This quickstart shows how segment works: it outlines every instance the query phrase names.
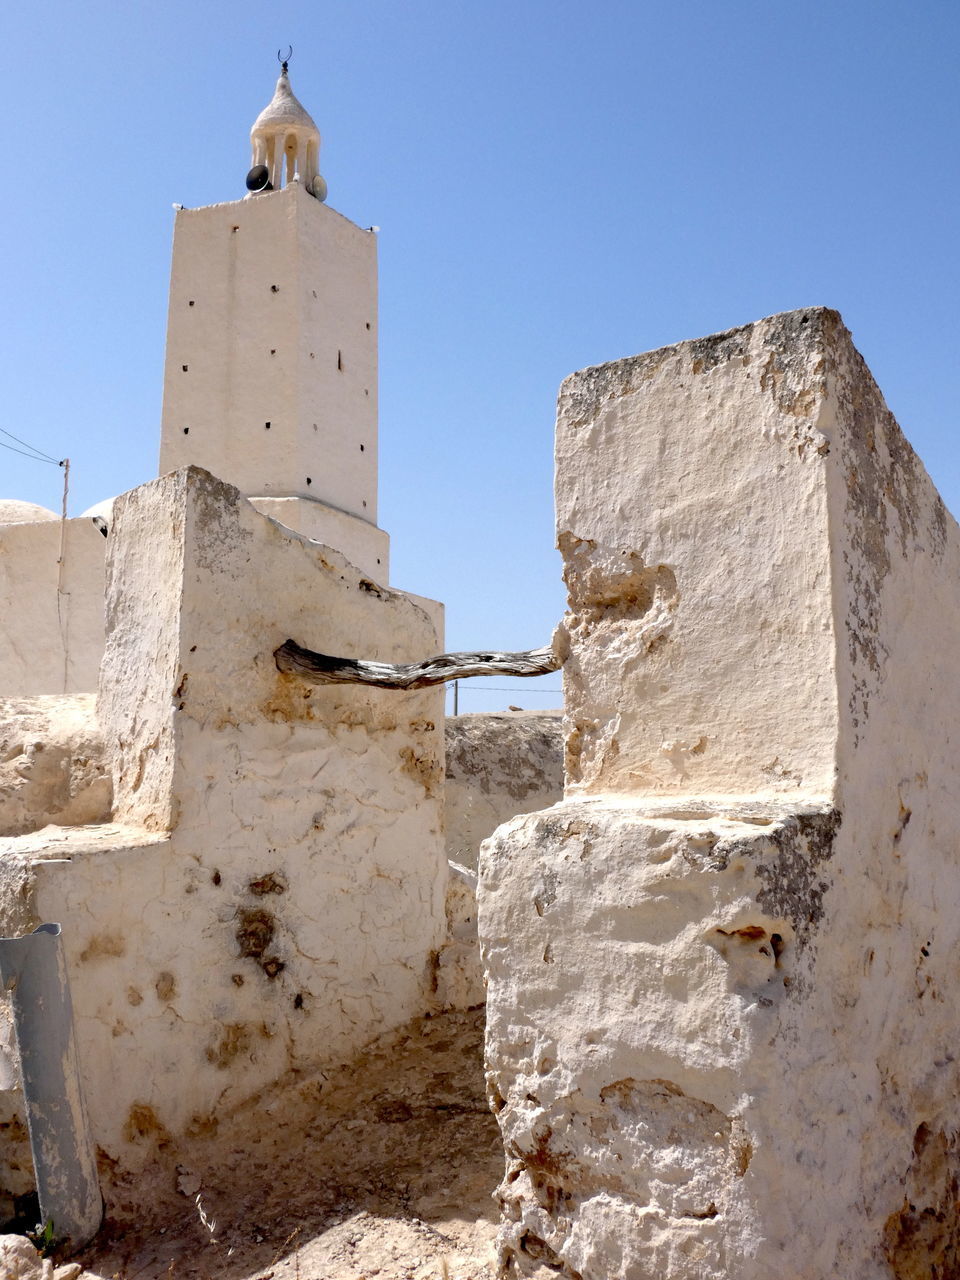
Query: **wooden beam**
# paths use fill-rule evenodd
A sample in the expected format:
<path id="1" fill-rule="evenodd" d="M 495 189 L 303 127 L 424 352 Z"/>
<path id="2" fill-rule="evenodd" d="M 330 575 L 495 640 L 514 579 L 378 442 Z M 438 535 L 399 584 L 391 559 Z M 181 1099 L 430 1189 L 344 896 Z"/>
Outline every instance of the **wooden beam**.
<path id="1" fill-rule="evenodd" d="M 274 651 L 277 668 L 282 672 L 294 675 L 315 684 L 357 683 L 387 689 L 414 690 L 434 686 L 451 680 L 493 675 L 532 677 L 550 673 L 560 669 L 560 662 L 551 647 L 514 653 L 496 652 L 475 652 L 442 654 L 417 663 L 392 664 L 337 657 L 310 651 L 289 639 Z"/>

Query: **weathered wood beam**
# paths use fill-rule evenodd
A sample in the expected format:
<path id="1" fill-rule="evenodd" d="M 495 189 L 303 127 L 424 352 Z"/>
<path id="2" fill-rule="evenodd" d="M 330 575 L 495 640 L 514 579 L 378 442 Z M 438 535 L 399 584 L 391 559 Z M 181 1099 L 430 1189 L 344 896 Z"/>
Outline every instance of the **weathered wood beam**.
<path id="1" fill-rule="evenodd" d="M 521 652 L 475 652 L 442 654 L 417 663 L 392 664 L 331 656 L 311 651 L 289 639 L 274 651 L 277 668 L 282 672 L 295 675 L 314 684 L 356 683 L 389 689 L 414 690 L 437 685 L 448 681 L 478 676 L 501 675 L 529 677 L 547 674 L 560 669 L 560 662 L 551 647 Z"/>

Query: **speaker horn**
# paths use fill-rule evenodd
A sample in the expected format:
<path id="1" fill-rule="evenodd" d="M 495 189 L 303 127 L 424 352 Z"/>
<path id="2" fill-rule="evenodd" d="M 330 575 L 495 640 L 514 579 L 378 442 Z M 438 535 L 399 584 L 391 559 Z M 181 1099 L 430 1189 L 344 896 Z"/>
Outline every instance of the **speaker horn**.
<path id="1" fill-rule="evenodd" d="M 252 167 L 246 177 L 246 188 L 253 193 L 257 193 L 274 190 L 269 180 L 269 171 L 266 165 L 260 164 Z"/>

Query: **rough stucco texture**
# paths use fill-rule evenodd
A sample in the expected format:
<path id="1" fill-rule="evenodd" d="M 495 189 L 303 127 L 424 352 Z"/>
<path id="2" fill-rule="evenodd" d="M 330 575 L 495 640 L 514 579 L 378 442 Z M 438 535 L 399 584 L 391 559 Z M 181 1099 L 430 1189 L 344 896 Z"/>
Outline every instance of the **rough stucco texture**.
<path id="1" fill-rule="evenodd" d="M 97 1143 L 124 1167 L 135 1167 L 184 1132 L 203 1133 L 221 1111 L 296 1067 L 342 1063 L 374 1036 L 431 1006 L 437 952 L 444 935 L 445 864 L 442 841 L 442 691 L 402 695 L 350 687 L 318 689 L 277 673 L 272 652 L 288 635 L 324 651 L 401 662 L 435 651 L 442 641 L 428 612 L 409 598 L 376 585 L 335 552 L 283 530 L 210 474 L 190 467 L 124 495 L 115 505 L 108 560 L 107 639 L 98 706 L 103 739 L 113 762 L 114 827 L 57 833 L 50 830 L 9 842 L 9 860 L 29 871 L 31 912 L 63 922 L 81 1057 L 87 1064 L 87 1104 Z"/>
<path id="2" fill-rule="evenodd" d="M 958 1076 L 953 995 L 960 954 L 955 668 L 960 615 L 960 533 L 893 419 L 836 313 L 813 309 L 574 375 L 561 390 L 558 432 L 558 522 L 572 604 L 562 632 L 568 712 L 568 799 L 548 812 L 515 818 L 482 847 L 478 923 L 488 976 L 488 1076 L 510 1163 L 501 1189 L 503 1266 L 526 1274 L 545 1262 L 571 1278 L 865 1280 L 954 1275 L 960 1265 Z"/>
<path id="3" fill-rule="evenodd" d="M 70 697 L 44 697 L 0 700 L 0 836 L 25 834 L 52 823 L 60 825 L 79 825 L 110 820 L 112 792 L 110 768 L 94 713 L 94 696 L 90 694 Z"/>
<path id="4" fill-rule="evenodd" d="M 475 869 L 481 842 L 501 823 L 518 814 L 543 809 L 563 798 L 561 712 L 463 714 L 446 720 L 446 774 L 444 792 L 444 814 L 447 856 L 453 862 Z"/>

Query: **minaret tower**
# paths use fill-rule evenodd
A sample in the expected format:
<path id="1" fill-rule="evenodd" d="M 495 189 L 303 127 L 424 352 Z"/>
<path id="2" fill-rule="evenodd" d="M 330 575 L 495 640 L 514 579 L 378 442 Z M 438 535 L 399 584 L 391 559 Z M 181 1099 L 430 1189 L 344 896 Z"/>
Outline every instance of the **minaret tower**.
<path id="1" fill-rule="evenodd" d="M 285 60 L 272 100 L 255 121 L 251 134 L 253 166 L 247 177 L 248 195 L 242 200 L 195 209 L 178 209 L 175 222 L 161 434 L 160 473 L 195 463 L 239 488 L 260 510 L 304 535 L 327 542 L 383 583 L 388 577 L 388 538 L 377 526 L 377 239 L 325 205 L 326 185 L 319 173 L 320 131 L 292 92 Z"/>

